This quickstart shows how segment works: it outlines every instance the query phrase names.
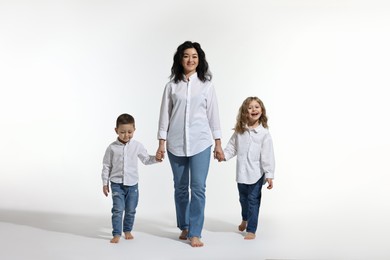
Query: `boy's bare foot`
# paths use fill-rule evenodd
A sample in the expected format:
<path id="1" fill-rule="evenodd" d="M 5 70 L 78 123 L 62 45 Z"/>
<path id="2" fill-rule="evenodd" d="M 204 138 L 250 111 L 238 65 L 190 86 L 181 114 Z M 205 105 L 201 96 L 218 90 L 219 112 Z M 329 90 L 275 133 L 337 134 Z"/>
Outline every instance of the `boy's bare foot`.
<path id="1" fill-rule="evenodd" d="M 114 236 L 110 241 L 110 243 L 119 243 L 120 239 L 120 236 Z"/>
<path id="2" fill-rule="evenodd" d="M 188 232 L 188 231 L 186 228 L 184 231 L 183 229 L 179 237 L 180 240 L 187 240 Z"/>
<path id="3" fill-rule="evenodd" d="M 245 235 L 244 239 L 247 240 L 251 240 L 255 239 L 256 235 L 253 233 L 249 232 Z"/>
<path id="4" fill-rule="evenodd" d="M 130 240 L 134 238 L 131 233 L 132 232 L 124 232 L 125 234 L 125 238 L 126 240 Z"/>
<path id="5" fill-rule="evenodd" d="M 247 221 L 244 221 L 244 219 L 238 227 L 239 231 L 244 231 L 246 229 L 247 225 Z"/>
<path id="6" fill-rule="evenodd" d="M 203 242 L 200 241 L 199 237 L 192 237 L 191 239 L 190 237 L 190 242 L 192 247 L 202 247 L 204 245 Z"/>

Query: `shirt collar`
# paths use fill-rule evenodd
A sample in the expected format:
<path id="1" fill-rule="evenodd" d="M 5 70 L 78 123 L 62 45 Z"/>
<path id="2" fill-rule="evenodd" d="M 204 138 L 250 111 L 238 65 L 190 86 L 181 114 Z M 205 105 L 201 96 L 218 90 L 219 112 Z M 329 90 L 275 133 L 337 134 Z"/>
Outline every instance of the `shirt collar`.
<path id="1" fill-rule="evenodd" d="M 189 80 L 193 80 L 193 79 L 197 78 L 197 72 L 196 72 L 190 76 L 189 79 Z M 187 79 L 185 75 L 183 74 L 184 81 L 187 82 Z"/>
<path id="2" fill-rule="evenodd" d="M 257 133 L 262 130 L 260 129 L 263 128 L 262 124 L 260 123 L 258 127 L 250 129 L 247 125 L 246 127 L 248 131 L 255 131 L 253 132 Z"/>
<path id="3" fill-rule="evenodd" d="M 116 144 L 125 145 L 131 141 L 129 140 L 130 141 L 125 144 L 122 142 L 117 138 L 115 142 Z"/>

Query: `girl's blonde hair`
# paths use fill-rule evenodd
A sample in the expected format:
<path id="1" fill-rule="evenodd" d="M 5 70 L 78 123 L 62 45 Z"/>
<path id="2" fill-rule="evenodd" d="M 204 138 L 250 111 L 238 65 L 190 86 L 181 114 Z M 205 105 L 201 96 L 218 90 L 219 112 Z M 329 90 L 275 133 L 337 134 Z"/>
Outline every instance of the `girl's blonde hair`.
<path id="1" fill-rule="evenodd" d="M 257 97 L 247 97 L 243 102 L 240 108 L 236 119 L 236 123 L 235 128 L 234 127 L 235 132 L 242 134 L 245 130 L 248 122 L 248 109 L 250 102 L 255 101 L 260 105 L 262 112 L 262 114 L 259 119 L 259 123 L 265 128 L 269 128 L 267 123 L 268 119 L 266 113 L 266 109 L 262 101 Z"/>

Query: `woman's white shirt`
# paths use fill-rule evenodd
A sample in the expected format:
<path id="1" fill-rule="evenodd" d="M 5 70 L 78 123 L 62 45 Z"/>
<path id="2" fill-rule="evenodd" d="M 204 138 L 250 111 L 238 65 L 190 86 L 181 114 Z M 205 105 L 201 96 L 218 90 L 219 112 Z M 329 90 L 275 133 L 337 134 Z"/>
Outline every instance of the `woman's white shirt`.
<path id="1" fill-rule="evenodd" d="M 213 139 L 221 139 L 221 134 L 218 104 L 215 90 L 211 81 L 202 82 L 198 77 L 196 72 L 187 80 L 177 82 L 171 81 L 165 86 L 161 104 L 159 122 L 158 139 L 162 139 L 166 140 L 167 150 L 177 156 L 192 156 L 202 151 L 213 144 Z"/>

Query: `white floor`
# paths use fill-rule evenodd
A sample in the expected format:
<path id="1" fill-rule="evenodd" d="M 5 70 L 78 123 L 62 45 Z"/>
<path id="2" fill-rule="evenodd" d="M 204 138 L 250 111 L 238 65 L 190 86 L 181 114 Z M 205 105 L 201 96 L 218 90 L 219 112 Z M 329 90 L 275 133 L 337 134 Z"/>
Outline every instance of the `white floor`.
<path id="1" fill-rule="evenodd" d="M 174 227 L 174 215 L 160 216 L 153 218 L 138 215 L 133 233 L 136 239 L 129 241 L 122 239 L 119 244 L 109 244 L 111 229 L 109 215 L 104 216 L 72 215 L 49 212 L 38 212 L 0 209 L 0 259 L 8 260 L 17 259 L 121 259 L 205 259 L 246 259 L 250 260 L 279 259 L 389 259 L 390 254 L 386 248 L 387 241 L 377 238 L 382 244 L 372 241 L 368 243 L 365 238 L 351 235 L 347 237 L 341 232 L 332 234 L 328 227 L 316 228 L 312 225 L 307 225 L 307 230 L 301 230 L 303 222 L 296 219 L 281 224 L 278 219 L 262 217 L 263 228 L 259 231 L 255 240 L 251 241 L 244 240 L 242 234 L 236 231 L 237 221 L 230 219 L 226 221 L 217 219 L 210 216 L 206 217 L 203 235 L 203 240 L 206 245 L 202 248 L 191 248 L 187 241 L 181 241 L 177 239 L 179 231 Z"/>

